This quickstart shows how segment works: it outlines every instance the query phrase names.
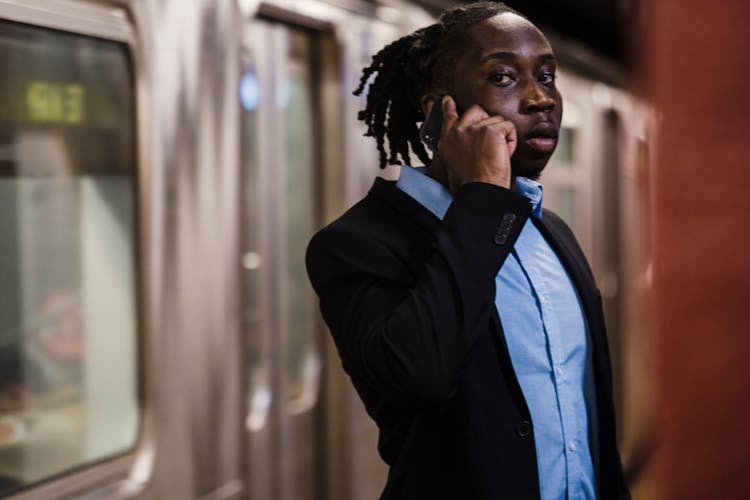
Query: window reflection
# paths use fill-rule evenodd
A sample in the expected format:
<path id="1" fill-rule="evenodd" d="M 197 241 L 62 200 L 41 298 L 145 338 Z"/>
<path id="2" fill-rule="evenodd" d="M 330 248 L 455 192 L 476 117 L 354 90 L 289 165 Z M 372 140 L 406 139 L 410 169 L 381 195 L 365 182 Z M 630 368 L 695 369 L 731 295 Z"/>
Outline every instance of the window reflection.
<path id="1" fill-rule="evenodd" d="M 262 202 L 258 162 L 258 112 L 261 96 L 259 80 L 253 67 L 249 64 L 240 82 L 240 98 L 243 111 L 244 205 L 244 247 L 242 261 L 244 272 L 244 327 L 246 334 L 246 359 L 248 370 L 249 419 L 248 424 L 253 431 L 263 427 L 270 402 L 266 367 L 267 347 L 263 310 L 262 281 L 263 264 L 262 241 Z"/>
<path id="2" fill-rule="evenodd" d="M 555 188 L 555 209 L 558 215 L 570 226 L 574 228 L 577 227 L 577 223 L 575 206 L 576 200 L 576 189 L 572 186 L 561 185 Z"/>
<path id="3" fill-rule="evenodd" d="M 245 330 L 247 334 L 247 354 L 249 389 L 249 407 L 248 426 L 255 431 L 263 427 L 273 392 L 289 403 L 288 410 L 294 414 L 303 411 L 315 400 L 319 368 L 318 352 L 314 343 L 317 326 L 316 306 L 304 265 L 305 249 L 312 235 L 316 218 L 314 198 L 314 172 L 319 150 L 314 141 L 316 121 L 314 116 L 315 74 L 313 69 L 315 34 L 279 24 L 262 22 L 255 26 L 259 50 L 248 63 L 240 84 L 240 101 L 243 111 L 243 135 L 245 186 L 244 245 L 242 261 L 245 275 Z"/>
<path id="4" fill-rule="evenodd" d="M 125 48 L 117 43 L 0 21 L 0 58 L 3 62 L 3 77 L 0 81 L 0 310 L 0 495 L 79 465 L 123 452 L 133 445 L 137 435 L 134 178 L 134 130 L 132 78 Z"/>
<path id="5" fill-rule="evenodd" d="M 558 138 L 557 145 L 554 153 L 553 160 L 562 167 L 570 169 L 574 167 L 574 162 L 575 158 L 574 153 L 574 143 L 576 135 L 576 130 L 573 128 L 564 126 L 560 128 Z"/>
<path id="6" fill-rule="evenodd" d="M 312 294 L 304 265 L 305 248 L 313 232 L 312 174 L 315 160 L 315 152 L 313 147 L 312 82 L 310 62 L 312 56 L 311 39 L 304 31 L 290 31 L 290 52 L 287 64 L 284 90 L 286 105 L 284 109 L 285 137 L 285 180 L 286 238 L 285 287 L 287 355 L 286 359 L 289 397 L 299 397 L 304 390 L 307 372 L 312 368 L 309 364 L 314 360 L 309 354 L 314 333 Z"/>

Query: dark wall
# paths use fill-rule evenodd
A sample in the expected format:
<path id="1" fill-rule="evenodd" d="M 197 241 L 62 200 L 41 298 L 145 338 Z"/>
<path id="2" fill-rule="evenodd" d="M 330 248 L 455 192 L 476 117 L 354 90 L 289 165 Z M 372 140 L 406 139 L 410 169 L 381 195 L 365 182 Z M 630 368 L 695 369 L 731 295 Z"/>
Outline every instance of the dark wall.
<path id="1" fill-rule="evenodd" d="M 530 18 L 535 24 L 549 28 L 563 35 L 574 39 L 585 44 L 600 55 L 629 67 L 628 47 L 631 29 L 638 24 L 634 22 L 636 17 L 635 4 L 616 0 L 509 0 L 505 3 Z"/>
<path id="2" fill-rule="evenodd" d="M 530 18 L 535 23 L 547 31 L 551 30 L 559 34 L 582 43 L 601 56 L 626 68 L 633 67 L 628 48 L 632 45 L 631 40 L 637 40 L 638 15 L 637 2 L 633 0 L 505 0 L 506 4 Z M 417 0 L 422 4 L 436 12 L 457 4 L 470 3 L 466 1 L 441 0 Z"/>

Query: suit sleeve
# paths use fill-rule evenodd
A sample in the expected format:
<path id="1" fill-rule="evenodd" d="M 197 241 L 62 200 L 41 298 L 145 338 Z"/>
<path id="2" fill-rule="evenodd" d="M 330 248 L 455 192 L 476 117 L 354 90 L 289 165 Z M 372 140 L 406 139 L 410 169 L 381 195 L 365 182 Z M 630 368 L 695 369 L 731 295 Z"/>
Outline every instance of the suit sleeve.
<path id="1" fill-rule="evenodd" d="M 529 200 L 506 189 L 484 183 L 472 183 L 463 186 L 457 191 L 421 273 L 416 280 L 404 278 L 404 264 L 385 242 L 368 235 L 366 229 L 354 232 L 335 224 L 317 233 L 308 247 L 307 266 L 310 279 L 319 297 L 321 312 L 332 333 L 345 369 L 352 378 L 362 380 L 386 397 L 431 402 L 446 400 L 454 391 L 458 376 L 479 336 L 488 332 L 494 306 L 494 278 L 511 249 L 530 213 Z"/>

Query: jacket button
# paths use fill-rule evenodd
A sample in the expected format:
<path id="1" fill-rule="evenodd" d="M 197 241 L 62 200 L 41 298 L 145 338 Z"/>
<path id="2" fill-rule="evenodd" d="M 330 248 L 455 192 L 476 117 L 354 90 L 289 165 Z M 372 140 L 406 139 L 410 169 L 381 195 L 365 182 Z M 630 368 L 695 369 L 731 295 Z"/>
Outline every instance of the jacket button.
<path id="1" fill-rule="evenodd" d="M 504 233 L 499 233 L 501 234 L 496 234 L 493 239 L 494 243 L 500 246 L 504 245 L 507 241 L 508 234 Z"/>
<path id="2" fill-rule="evenodd" d="M 530 422 L 524 420 L 516 425 L 516 432 L 519 437 L 523 438 L 527 438 L 531 433 L 532 427 Z"/>

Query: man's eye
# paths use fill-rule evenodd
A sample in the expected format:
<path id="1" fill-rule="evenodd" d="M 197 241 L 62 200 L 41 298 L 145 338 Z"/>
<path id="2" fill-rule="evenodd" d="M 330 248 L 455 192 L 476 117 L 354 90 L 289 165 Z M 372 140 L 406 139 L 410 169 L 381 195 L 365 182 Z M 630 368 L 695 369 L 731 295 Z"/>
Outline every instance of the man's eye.
<path id="1" fill-rule="evenodd" d="M 542 73 L 539 77 L 539 82 L 543 84 L 550 84 L 555 82 L 556 76 L 554 73 L 548 72 L 544 72 L 546 73 Z"/>
<path id="2" fill-rule="evenodd" d="M 514 79 L 511 74 L 505 73 L 498 73 L 491 75 L 490 80 L 494 83 L 504 85 L 511 83 Z"/>

